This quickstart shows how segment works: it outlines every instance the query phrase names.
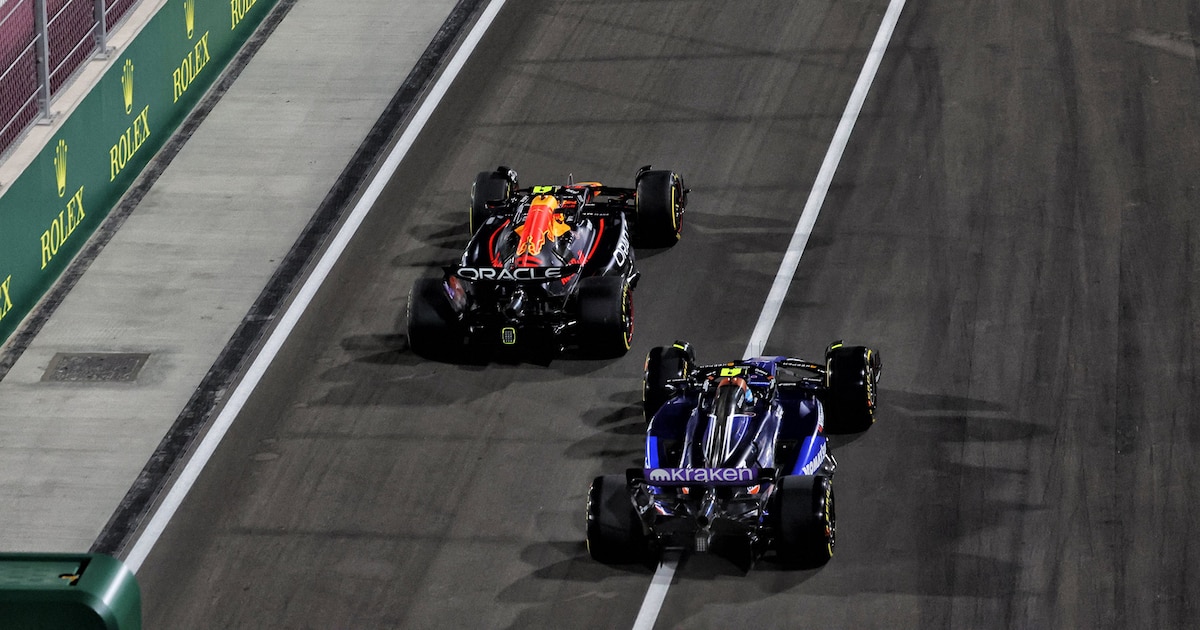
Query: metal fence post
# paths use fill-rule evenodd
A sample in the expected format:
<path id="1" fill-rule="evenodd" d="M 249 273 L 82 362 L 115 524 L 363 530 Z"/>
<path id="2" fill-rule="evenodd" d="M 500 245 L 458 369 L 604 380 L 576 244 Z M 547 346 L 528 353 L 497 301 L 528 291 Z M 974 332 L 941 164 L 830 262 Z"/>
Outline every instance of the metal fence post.
<path id="1" fill-rule="evenodd" d="M 94 11 L 96 27 L 95 32 L 96 46 L 97 54 L 102 57 L 106 57 L 108 53 L 107 46 L 107 29 L 104 0 L 94 0 Z"/>
<path id="2" fill-rule="evenodd" d="M 34 0 L 35 18 L 38 42 L 36 49 L 39 87 L 38 100 L 43 118 L 47 120 L 50 116 L 50 95 L 49 55 L 46 0 Z"/>

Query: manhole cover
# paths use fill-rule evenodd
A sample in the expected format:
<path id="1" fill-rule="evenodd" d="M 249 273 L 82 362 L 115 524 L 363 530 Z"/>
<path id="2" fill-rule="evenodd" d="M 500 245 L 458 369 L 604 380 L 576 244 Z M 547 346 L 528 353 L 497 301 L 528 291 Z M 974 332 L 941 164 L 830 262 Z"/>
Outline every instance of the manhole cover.
<path id="1" fill-rule="evenodd" d="M 70 382 L 130 382 L 135 381 L 141 369 L 149 357 L 149 353 L 57 353 L 52 359 L 42 378 L 43 381 Z"/>

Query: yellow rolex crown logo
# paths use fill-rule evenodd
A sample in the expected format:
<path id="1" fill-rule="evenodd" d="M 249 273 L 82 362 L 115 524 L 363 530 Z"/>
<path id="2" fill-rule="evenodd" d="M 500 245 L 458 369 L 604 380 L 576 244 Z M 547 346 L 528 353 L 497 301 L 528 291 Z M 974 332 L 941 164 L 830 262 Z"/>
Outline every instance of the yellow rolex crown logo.
<path id="1" fill-rule="evenodd" d="M 134 65 L 131 59 L 127 59 L 125 63 L 121 80 L 122 85 L 125 109 L 127 114 L 131 113 L 133 104 L 133 77 Z"/>
<path id="2" fill-rule="evenodd" d="M 191 39 L 193 37 L 194 29 L 195 5 L 195 0 L 184 0 L 184 7 L 187 39 Z"/>
<path id="3" fill-rule="evenodd" d="M 65 140 L 60 139 L 57 144 L 54 162 L 57 187 L 58 196 L 63 197 L 66 189 L 67 169 L 67 156 L 68 148 Z"/>

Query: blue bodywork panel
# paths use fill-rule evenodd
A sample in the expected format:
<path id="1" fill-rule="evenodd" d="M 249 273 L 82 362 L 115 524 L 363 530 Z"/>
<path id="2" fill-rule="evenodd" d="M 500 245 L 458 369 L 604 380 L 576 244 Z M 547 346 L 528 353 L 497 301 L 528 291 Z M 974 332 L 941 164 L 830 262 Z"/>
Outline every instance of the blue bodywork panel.
<path id="1" fill-rule="evenodd" d="M 744 467 L 777 468 L 784 474 L 811 474 L 823 464 L 828 453 L 824 429 L 824 412 L 815 387 L 802 382 L 779 385 L 776 361 L 785 357 L 756 357 L 721 370 L 703 390 L 683 392 L 667 401 L 652 419 L 647 432 L 645 463 L 646 468 L 673 467 Z M 723 380 L 740 378 L 745 384 L 745 400 L 736 401 L 737 408 L 726 412 L 714 398 L 720 395 L 708 390 L 718 390 Z M 762 370 L 734 376 L 719 376 L 723 374 L 735 374 L 737 365 L 754 365 Z M 723 440 L 720 445 L 712 445 L 714 439 Z"/>

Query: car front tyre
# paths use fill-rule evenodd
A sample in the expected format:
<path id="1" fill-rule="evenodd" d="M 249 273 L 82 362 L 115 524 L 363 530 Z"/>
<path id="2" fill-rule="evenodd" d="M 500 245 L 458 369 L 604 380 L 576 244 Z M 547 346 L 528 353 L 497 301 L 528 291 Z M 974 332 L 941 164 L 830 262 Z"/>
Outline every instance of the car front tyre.
<path id="1" fill-rule="evenodd" d="M 469 216 L 469 230 L 472 235 L 491 217 L 492 211 L 488 206 L 488 202 L 506 202 L 512 195 L 515 186 L 499 171 L 479 172 L 472 186 Z"/>
<path id="2" fill-rule="evenodd" d="M 670 247 L 680 240 L 682 227 L 682 217 L 686 201 L 682 178 L 674 172 L 665 170 L 652 170 L 641 173 L 636 182 L 636 237 L 639 245 L 649 247 Z"/>
<path id="3" fill-rule="evenodd" d="M 869 429 L 876 420 L 878 388 L 878 379 L 881 368 L 879 352 L 864 346 L 844 346 L 835 341 L 826 352 L 826 373 L 827 430 L 831 433 L 857 433 Z"/>
<path id="4" fill-rule="evenodd" d="M 648 423 L 658 411 L 671 397 L 671 392 L 667 382 L 685 378 L 695 358 L 690 343 L 677 341 L 674 345 L 655 347 L 650 350 L 645 361 L 643 389 L 643 409 L 645 421 Z"/>

